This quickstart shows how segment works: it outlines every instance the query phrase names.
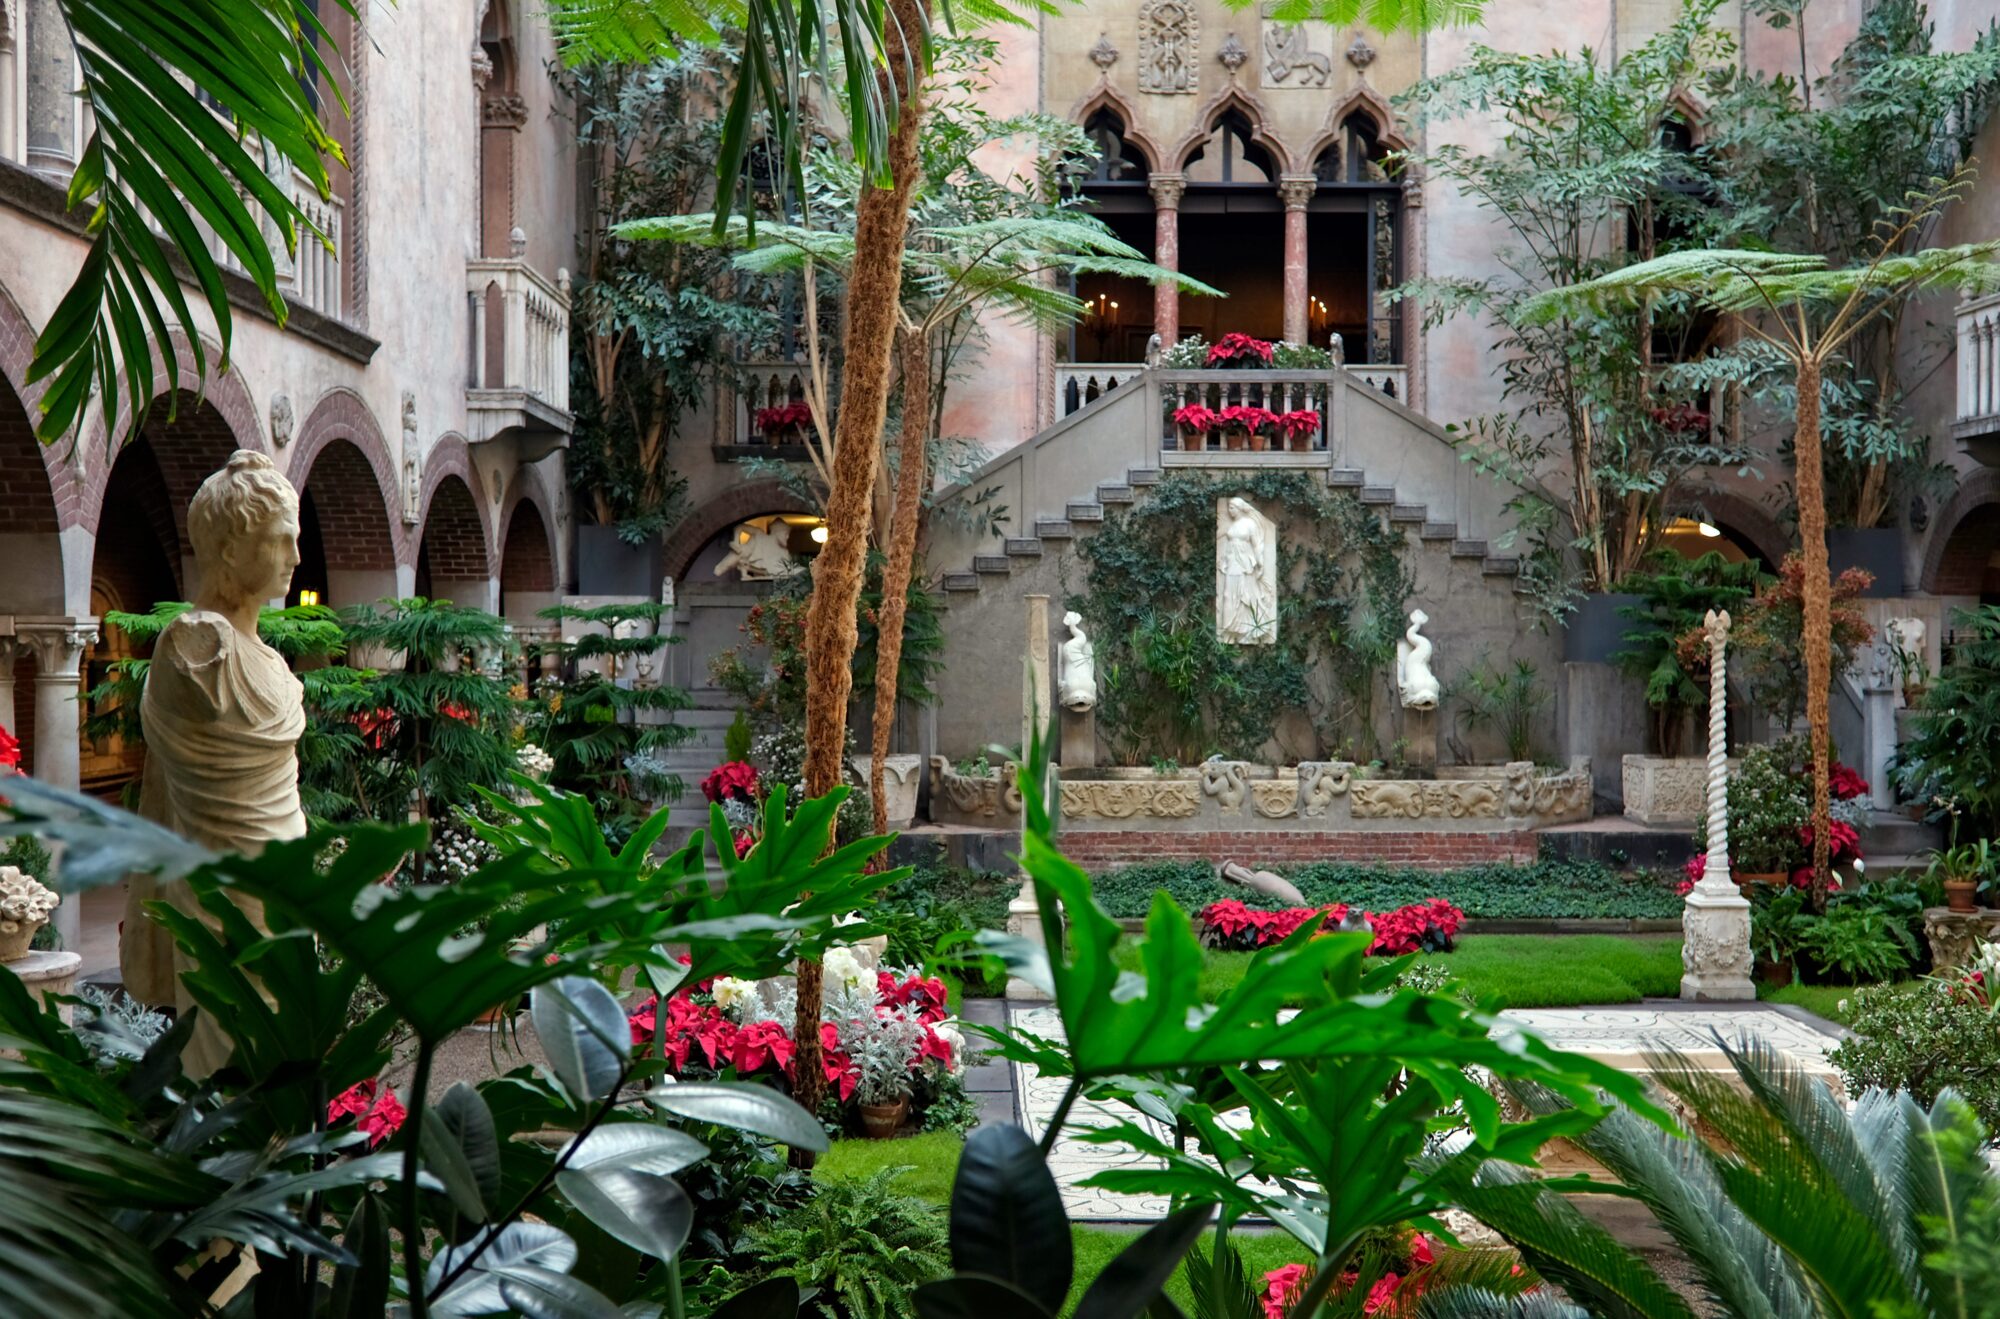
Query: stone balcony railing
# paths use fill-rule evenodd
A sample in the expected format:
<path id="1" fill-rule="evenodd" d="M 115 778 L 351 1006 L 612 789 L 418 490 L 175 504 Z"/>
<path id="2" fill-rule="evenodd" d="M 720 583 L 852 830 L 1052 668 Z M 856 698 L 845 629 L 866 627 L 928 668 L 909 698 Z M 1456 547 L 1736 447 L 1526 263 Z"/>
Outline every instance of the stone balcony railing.
<path id="1" fill-rule="evenodd" d="M 569 278 L 562 270 L 553 283 L 520 258 L 475 258 L 466 262 L 470 329 L 467 398 L 475 444 L 511 431 L 521 436 L 539 436 L 546 442 L 543 453 L 564 441 L 574 425 L 569 405 Z"/>
<path id="2" fill-rule="evenodd" d="M 1057 416 L 1067 416 L 1087 406 L 1144 370 L 1143 363 L 1061 363 L 1056 366 Z"/>
<path id="3" fill-rule="evenodd" d="M 1952 434 L 1976 457 L 1991 465 L 2000 465 L 2000 293 L 1966 301 L 1959 307 L 1956 318 L 1957 402 Z"/>

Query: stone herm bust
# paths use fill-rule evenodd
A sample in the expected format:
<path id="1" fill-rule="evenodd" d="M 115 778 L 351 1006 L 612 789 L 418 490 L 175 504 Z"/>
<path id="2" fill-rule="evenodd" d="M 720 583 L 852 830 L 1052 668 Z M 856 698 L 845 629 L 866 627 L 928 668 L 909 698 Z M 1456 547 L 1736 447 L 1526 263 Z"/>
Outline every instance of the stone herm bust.
<path id="1" fill-rule="evenodd" d="M 187 513 L 197 581 L 192 608 L 169 624 L 156 641 L 140 709 L 147 754 L 141 797 L 141 814 L 209 848 L 253 854 L 270 841 L 300 837 L 307 831 L 299 797 L 296 745 L 305 725 L 301 684 L 281 656 L 257 635 L 260 609 L 285 594 L 298 559 L 299 512 L 297 492 L 264 454 L 239 450 L 197 492 Z M 187 1006 L 171 937 L 144 913 L 142 903 L 157 896 L 198 915 L 185 885 L 135 877 L 130 886 L 121 955 L 127 989 L 144 1002 Z"/>

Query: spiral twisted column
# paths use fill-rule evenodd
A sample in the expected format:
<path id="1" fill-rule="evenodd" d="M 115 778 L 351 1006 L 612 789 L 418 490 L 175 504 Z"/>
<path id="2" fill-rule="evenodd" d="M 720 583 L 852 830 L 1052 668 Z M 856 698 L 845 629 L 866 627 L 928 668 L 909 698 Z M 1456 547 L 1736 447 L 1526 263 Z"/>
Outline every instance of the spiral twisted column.
<path id="1" fill-rule="evenodd" d="M 1711 660 L 1707 776 L 1707 847 L 1704 876 L 1687 894 L 1683 914 L 1684 948 L 1680 998 L 1691 1001 L 1744 1001 L 1756 998 L 1751 978 L 1750 907 L 1729 875 L 1726 722 L 1726 643 L 1731 619 L 1726 611 L 1710 611 L 1704 619 Z"/>
<path id="2" fill-rule="evenodd" d="M 1726 732 L 1727 712 L 1726 646 L 1732 619 L 1727 611 L 1708 611 L 1704 624 L 1710 653 L 1710 687 L 1707 760 L 1707 848 L 1703 886 L 1713 893 L 1735 894 L 1730 870 Z"/>

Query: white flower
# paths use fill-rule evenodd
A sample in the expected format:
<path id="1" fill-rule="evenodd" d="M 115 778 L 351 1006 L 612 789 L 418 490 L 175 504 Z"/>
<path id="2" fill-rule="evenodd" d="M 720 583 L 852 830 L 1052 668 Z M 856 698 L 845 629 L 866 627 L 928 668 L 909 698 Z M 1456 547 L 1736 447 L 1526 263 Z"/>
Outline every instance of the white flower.
<path id="1" fill-rule="evenodd" d="M 851 986 L 858 986 L 872 982 L 873 978 L 850 947 L 840 946 L 828 951 L 823 961 L 823 976 Z"/>
<path id="2" fill-rule="evenodd" d="M 517 751 L 517 763 L 522 773 L 533 779 L 545 781 L 555 768 L 552 756 L 534 743 L 526 743 Z"/>
<path id="3" fill-rule="evenodd" d="M 717 977 L 712 981 L 711 988 L 717 1006 L 725 1012 L 733 1013 L 746 1004 L 755 1002 L 757 998 L 757 986 L 755 982 L 731 977 Z"/>
<path id="4" fill-rule="evenodd" d="M 950 1048 L 952 1061 L 950 1067 L 951 1074 L 955 1076 L 962 1074 L 966 1066 L 965 1039 L 955 1020 L 948 1019 L 935 1025 L 933 1029 L 936 1036 Z"/>

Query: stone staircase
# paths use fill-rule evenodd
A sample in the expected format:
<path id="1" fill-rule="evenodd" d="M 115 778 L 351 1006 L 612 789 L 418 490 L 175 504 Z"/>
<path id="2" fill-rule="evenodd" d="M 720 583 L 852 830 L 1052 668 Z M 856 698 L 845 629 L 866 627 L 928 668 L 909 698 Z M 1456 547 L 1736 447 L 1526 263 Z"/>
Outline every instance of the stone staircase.
<path id="1" fill-rule="evenodd" d="M 683 792 L 670 811 L 669 824 L 676 829 L 702 827 L 709 823 L 708 803 L 700 795 L 700 783 L 724 758 L 725 732 L 737 715 L 734 707 L 718 708 L 698 705 L 675 713 L 673 722 L 692 731 L 691 736 L 660 756 L 666 765 L 683 783 Z"/>
<path id="2" fill-rule="evenodd" d="M 1122 480 L 1098 483 L 1093 498 L 1069 501 L 1059 515 L 1043 514 L 1032 519 L 1033 536 L 1004 538 L 1000 553 L 975 554 L 968 568 L 942 573 L 941 585 L 948 594 L 977 593 L 986 581 L 1006 579 L 1018 565 L 1039 559 L 1052 543 L 1060 545 L 1091 533 L 1104 522 L 1108 509 L 1134 504 L 1142 491 L 1163 479 L 1159 468 L 1130 467 Z M 1448 544 L 1452 559 L 1477 560 L 1484 575 L 1501 579 L 1519 576 L 1519 558 L 1491 554 L 1486 540 L 1461 538 L 1454 522 L 1432 520 L 1426 504 L 1401 500 L 1394 486 L 1369 484 L 1365 471 L 1335 468 L 1328 473 L 1329 487 L 1350 492 L 1363 506 L 1378 509 L 1391 525 L 1414 530 L 1421 543 Z"/>

